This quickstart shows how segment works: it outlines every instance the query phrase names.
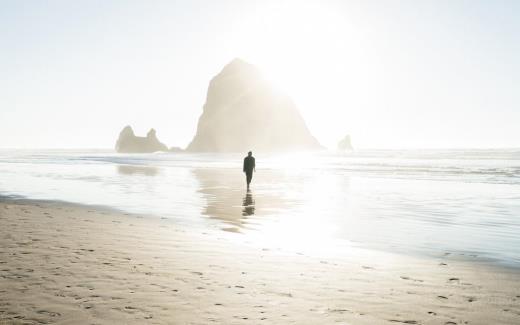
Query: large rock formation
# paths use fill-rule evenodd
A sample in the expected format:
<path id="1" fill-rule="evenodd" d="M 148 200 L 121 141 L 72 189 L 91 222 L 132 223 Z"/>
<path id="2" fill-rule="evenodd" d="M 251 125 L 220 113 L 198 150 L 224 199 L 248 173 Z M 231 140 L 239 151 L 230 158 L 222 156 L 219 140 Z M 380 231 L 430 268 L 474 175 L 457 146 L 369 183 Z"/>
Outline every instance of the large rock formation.
<path id="1" fill-rule="evenodd" d="M 117 152 L 122 153 L 149 153 L 159 151 L 166 151 L 168 150 L 167 146 L 162 143 L 157 139 L 156 132 L 153 128 L 148 132 L 146 137 L 141 137 L 135 136 L 133 129 L 129 126 L 126 126 L 120 133 L 115 148 Z"/>
<path id="2" fill-rule="evenodd" d="M 208 152 L 242 152 L 250 150 L 257 151 L 282 151 L 322 149 L 321 145 L 310 133 L 296 106 L 288 96 L 277 91 L 263 79 L 260 73 L 254 66 L 239 59 L 234 59 L 216 76 L 210 82 L 202 114 L 199 118 L 196 135 L 188 147 L 187 151 Z"/>

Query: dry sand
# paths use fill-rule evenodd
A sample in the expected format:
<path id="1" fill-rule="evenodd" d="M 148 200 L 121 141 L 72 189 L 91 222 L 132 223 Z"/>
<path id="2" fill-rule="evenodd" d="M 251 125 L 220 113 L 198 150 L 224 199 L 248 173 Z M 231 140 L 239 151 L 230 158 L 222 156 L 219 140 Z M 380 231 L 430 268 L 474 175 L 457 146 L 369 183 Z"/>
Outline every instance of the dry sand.
<path id="1" fill-rule="evenodd" d="M 520 324 L 520 274 L 518 270 L 488 266 L 474 261 L 462 261 L 451 258 L 425 258 L 407 257 L 366 250 L 350 250 L 338 257 L 321 258 L 259 247 L 242 242 L 244 235 L 195 231 L 176 226 L 171 220 L 137 216 L 85 206 L 77 206 L 65 203 L 3 200 L 0 204 L 0 323 L 17 324 L 49 323 L 80 324 L 394 324 Z"/>

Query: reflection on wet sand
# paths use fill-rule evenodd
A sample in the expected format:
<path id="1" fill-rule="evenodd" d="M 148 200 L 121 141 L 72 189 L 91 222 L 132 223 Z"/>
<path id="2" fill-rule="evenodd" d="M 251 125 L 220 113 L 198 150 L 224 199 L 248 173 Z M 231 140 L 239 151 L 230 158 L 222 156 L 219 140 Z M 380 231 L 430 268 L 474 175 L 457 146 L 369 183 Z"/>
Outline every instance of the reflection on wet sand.
<path id="1" fill-rule="evenodd" d="M 145 166 L 125 165 L 117 165 L 117 170 L 119 174 L 126 175 L 137 175 L 152 176 L 156 176 L 159 172 L 158 168 L 149 166 Z"/>
<path id="2" fill-rule="evenodd" d="M 254 177 L 251 187 L 251 191 L 246 191 L 246 183 L 244 175 L 241 170 L 229 169 L 218 169 L 208 168 L 206 169 L 194 169 L 193 172 L 200 185 L 199 193 L 202 193 L 206 201 L 206 205 L 203 209 L 202 214 L 223 221 L 232 227 L 223 229 L 229 231 L 239 231 L 258 218 L 262 218 L 266 216 L 273 215 L 281 210 L 285 209 L 290 205 L 286 198 L 275 191 L 272 185 L 276 179 L 280 179 L 281 175 L 277 175 L 272 171 L 263 170 L 261 174 L 257 173 Z"/>
<path id="3" fill-rule="evenodd" d="M 254 215 L 255 211 L 255 202 L 253 198 L 253 196 L 250 190 L 248 190 L 243 200 L 243 205 L 242 216 L 249 216 Z"/>

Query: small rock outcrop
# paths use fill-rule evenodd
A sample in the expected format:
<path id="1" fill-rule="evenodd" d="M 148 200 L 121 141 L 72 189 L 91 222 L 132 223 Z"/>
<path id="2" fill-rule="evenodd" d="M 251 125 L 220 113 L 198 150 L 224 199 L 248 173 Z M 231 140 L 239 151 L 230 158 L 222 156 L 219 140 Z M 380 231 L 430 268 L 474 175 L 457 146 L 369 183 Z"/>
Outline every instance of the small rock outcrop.
<path id="1" fill-rule="evenodd" d="M 345 151 L 348 150 L 353 150 L 352 144 L 351 143 L 351 139 L 350 135 L 346 135 L 338 144 L 338 149 L 341 150 Z"/>
<path id="2" fill-rule="evenodd" d="M 210 82 L 202 114 L 199 119 L 196 134 L 187 148 L 187 151 L 198 152 L 242 152 L 250 150 L 257 151 L 279 151 L 312 150 L 323 148 L 311 134 L 306 125 L 296 106 L 288 96 L 276 90 L 267 82 L 263 79 L 259 71 L 254 66 L 239 59 L 235 59 L 228 64 Z"/>
<path id="3" fill-rule="evenodd" d="M 178 147 L 170 147 L 168 151 L 170 152 L 179 153 L 185 151 L 182 148 Z"/>
<path id="4" fill-rule="evenodd" d="M 131 126 L 126 126 L 120 133 L 115 148 L 118 153 L 150 153 L 160 151 L 167 151 L 168 149 L 166 145 L 162 143 L 157 139 L 156 132 L 153 128 L 148 132 L 146 137 L 135 136 L 134 132 Z"/>

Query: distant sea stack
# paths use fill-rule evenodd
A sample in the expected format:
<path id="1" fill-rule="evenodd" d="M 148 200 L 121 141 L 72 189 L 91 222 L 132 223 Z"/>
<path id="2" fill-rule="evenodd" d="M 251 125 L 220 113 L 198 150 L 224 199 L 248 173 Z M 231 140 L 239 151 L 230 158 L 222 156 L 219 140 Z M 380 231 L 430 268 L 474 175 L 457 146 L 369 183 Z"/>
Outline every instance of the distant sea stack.
<path id="1" fill-rule="evenodd" d="M 351 139 L 350 135 L 346 135 L 338 144 L 338 149 L 341 150 L 345 150 L 343 151 L 349 150 L 353 150 L 352 144 L 351 143 Z"/>
<path id="2" fill-rule="evenodd" d="M 159 141 L 156 136 L 156 132 L 153 128 L 148 132 L 146 137 L 135 136 L 134 132 L 131 126 L 126 126 L 120 133 L 115 148 L 117 152 L 122 153 L 150 153 L 160 151 L 168 151 L 167 146 Z"/>
<path id="3" fill-rule="evenodd" d="M 281 151 L 314 150 L 323 148 L 310 133 L 296 106 L 288 96 L 277 91 L 263 79 L 256 67 L 239 59 L 235 59 L 224 67 L 222 71 L 211 80 L 208 88 L 206 102 L 203 108 L 203 112 L 199 119 L 196 134 L 192 141 L 187 148 L 189 152 L 244 152 L 249 150 L 258 151 Z"/>

